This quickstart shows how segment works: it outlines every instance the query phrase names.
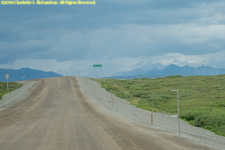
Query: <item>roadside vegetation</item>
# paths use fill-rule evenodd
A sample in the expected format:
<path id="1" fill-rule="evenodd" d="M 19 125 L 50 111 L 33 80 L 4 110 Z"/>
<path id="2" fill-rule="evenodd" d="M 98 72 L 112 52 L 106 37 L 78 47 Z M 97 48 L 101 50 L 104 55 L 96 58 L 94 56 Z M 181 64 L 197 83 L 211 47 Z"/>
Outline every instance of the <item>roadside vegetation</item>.
<path id="1" fill-rule="evenodd" d="M 8 93 L 7 88 L 7 83 L 5 82 L 0 82 L 0 100 L 1 100 L 3 95 L 7 93 Z M 15 82 L 9 82 L 9 92 L 10 92 L 21 87 L 23 85 Z"/>
<path id="2" fill-rule="evenodd" d="M 204 128 L 212 131 L 220 135 L 225 136 L 225 75 L 219 75 L 217 76 L 191 76 L 187 77 L 177 76 L 172 76 L 164 78 L 150 79 L 145 79 L 120 80 L 112 79 L 100 79 L 97 81 L 101 82 L 102 87 L 116 95 L 116 96 L 127 100 L 132 104 L 144 109 L 156 112 L 162 112 L 173 115 L 177 113 L 177 103 L 176 92 L 171 92 L 172 89 L 179 89 L 180 101 L 180 117 L 184 120 L 195 126 Z"/>

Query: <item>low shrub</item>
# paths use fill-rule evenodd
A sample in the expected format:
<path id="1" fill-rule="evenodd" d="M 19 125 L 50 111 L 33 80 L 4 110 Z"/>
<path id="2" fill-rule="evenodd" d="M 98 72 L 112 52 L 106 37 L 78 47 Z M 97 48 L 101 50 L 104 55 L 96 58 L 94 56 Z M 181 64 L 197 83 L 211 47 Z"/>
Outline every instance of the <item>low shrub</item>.
<path id="1" fill-rule="evenodd" d="M 108 79 L 104 81 L 101 81 L 102 85 L 106 90 L 111 91 L 117 96 L 129 100 L 127 101 L 132 101 L 136 100 L 134 104 L 138 107 L 148 110 L 168 113 L 169 114 L 177 114 L 177 101 L 176 92 L 171 92 L 172 89 L 179 89 L 180 107 L 180 113 L 181 118 L 187 121 L 191 124 L 195 126 L 204 128 L 212 131 L 220 135 L 225 136 L 225 92 L 225 75 L 220 75 L 218 76 L 208 76 L 210 77 L 196 76 L 185 77 L 179 76 L 172 76 L 164 78 L 152 79 L 145 79 L 123 80 Z"/>

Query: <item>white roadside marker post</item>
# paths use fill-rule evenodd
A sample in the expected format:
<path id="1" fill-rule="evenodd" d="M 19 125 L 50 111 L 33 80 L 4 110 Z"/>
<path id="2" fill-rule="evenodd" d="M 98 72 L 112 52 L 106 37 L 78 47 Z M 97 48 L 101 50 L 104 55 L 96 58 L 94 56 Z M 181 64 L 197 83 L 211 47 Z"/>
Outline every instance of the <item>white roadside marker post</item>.
<path id="1" fill-rule="evenodd" d="M 5 74 L 5 79 L 7 79 L 7 90 L 9 94 L 9 85 L 8 84 L 9 74 Z"/>
<path id="2" fill-rule="evenodd" d="M 113 94 L 111 92 L 111 104 L 113 110 L 114 103 Z"/>
<path id="3" fill-rule="evenodd" d="M 173 92 L 177 92 L 177 113 L 178 125 L 179 137 L 180 135 L 180 115 L 179 102 L 179 90 L 170 90 Z"/>
<path id="4" fill-rule="evenodd" d="M 153 126 L 153 113 L 151 111 L 151 123 Z"/>

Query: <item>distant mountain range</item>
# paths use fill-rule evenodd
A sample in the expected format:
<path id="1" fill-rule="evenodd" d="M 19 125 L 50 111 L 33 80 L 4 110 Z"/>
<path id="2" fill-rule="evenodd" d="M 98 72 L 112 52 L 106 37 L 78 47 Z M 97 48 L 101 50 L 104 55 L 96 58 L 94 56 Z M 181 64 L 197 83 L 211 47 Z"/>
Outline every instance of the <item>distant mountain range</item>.
<path id="1" fill-rule="evenodd" d="M 194 68 L 195 67 L 185 66 L 181 67 L 171 64 L 173 65 L 168 66 L 165 68 L 161 70 L 159 69 L 146 70 L 140 69 L 136 69 L 128 72 L 124 72 L 118 75 L 119 76 L 109 77 L 112 78 L 126 79 L 139 78 L 155 78 L 162 77 L 179 75 L 184 76 L 208 76 L 225 74 L 225 69 L 218 69 L 211 67 L 207 66 L 203 66 Z"/>
<path id="2" fill-rule="evenodd" d="M 51 71 L 52 72 L 45 72 L 40 70 L 36 70 L 28 68 L 23 68 L 18 70 L 8 69 L 0 69 L 0 81 L 6 81 L 5 76 L 5 74 L 9 74 L 9 82 L 14 81 L 28 80 L 35 79 L 45 78 L 52 77 L 58 77 L 62 76 L 62 75 L 55 73 Z"/>

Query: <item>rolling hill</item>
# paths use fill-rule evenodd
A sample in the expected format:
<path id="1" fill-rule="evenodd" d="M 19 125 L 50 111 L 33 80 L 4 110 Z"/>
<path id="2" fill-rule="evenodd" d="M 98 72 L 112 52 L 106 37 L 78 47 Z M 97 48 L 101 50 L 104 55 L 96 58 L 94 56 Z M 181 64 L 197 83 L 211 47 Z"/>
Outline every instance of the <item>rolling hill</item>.
<path id="1" fill-rule="evenodd" d="M 130 71 L 121 73 L 119 75 L 109 78 L 125 79 L 144 78 L 154 78 L 163 77 L 180 75 L 183 76 L 208 76 L 221 75 L 225 74 L 225 69 L 221 68 L 222 69 L 218 69 L 208 66 L 195 67 L 185 66 L 181 67 L 173 64 L 168 66 L 163 69 L 156 69 L 146 70 L 142 68 L 138 68 Z"/>
<path id="2" fill-rule="evenodd" d="M 46 72 L 39 70 L 32 69 L 28 68 L 22 68 L 18 70 L 8 69 L 0 69 L 0 81 L 6 81 L 5 76 L 5 74 L 9 74 L 9 82 L 16 81 L 27 80 L 36 79 L 52 77 L 59 77 L 63 75 L 61 75 L 51 71 L 50 72 Z"/>

